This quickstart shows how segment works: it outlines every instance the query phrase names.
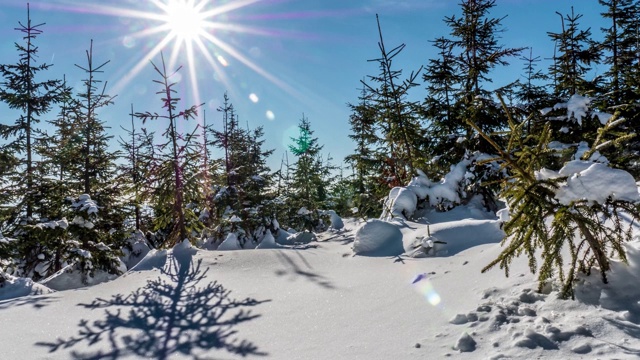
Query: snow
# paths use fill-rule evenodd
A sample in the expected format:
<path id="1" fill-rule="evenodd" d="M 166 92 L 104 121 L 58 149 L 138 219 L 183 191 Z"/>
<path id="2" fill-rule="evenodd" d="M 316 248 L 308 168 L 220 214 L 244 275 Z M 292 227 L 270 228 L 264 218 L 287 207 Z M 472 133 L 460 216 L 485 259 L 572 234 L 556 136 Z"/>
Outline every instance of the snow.
<path id="1" fill-rule="evenodd" d="M 573 161 L 569 165 L 560 170 L 560 174 L 564 176 L 571 174 L 566 183 L 560 186 L 556 192 L 556 197 L 561 204 L 568 205 L 575 201 L 585 200 L 603 205 L 607 199 L 620 200 L 634 202 L 640 201 L 635 181 L 632 175 L 623 170 L 611 168 L 603 164 L 597 163 L 593 163 L 585 169 L 581 170 L 585 166 L 584 162 L 579 162 Z"/>
<path id="2" fill-rule="evenodd" d="M 590 97 L 573 94 L 566 103 L 559 103 L 554 106 L 553 109 L 567 108 L 567 118 L 575 122 L 579 125 L 583 124 L 582 123 L 582 119 L 587 116 L 589 109 L 589 105 L 591 101 Z"/>
<path id="3" fill-rule="evenodd" d="M 418 170 L 418 176 L 413 178 L 409 184 L 405 187 L 396 187 L 391 190 L 385 202 L 381 219 L 388 221 L 395 218 L 403 219 L 407 219 L 411 218 L 415 211 L 419 200 L 428 199 L 429 204 L 433 207 L 438 207 L 451 208 L 461 202 L 462 187 L 464 186 L 464 181 L 472 175 L 468 172 L 468 168 L 474 159 L 484 156 L 483 154 L 475 154 L 473 158 L 464 160 L 451 167 L 450 172 L 446 174 L 442 180 L 438 182 L 433 182 L 422 172 Z"/>
<path id="4" fill-rule="evenodd" d="M 256 248 L 257 249 L 274 249 L 281 248 L 282 246 L 276 243 L 274 236 L 272 235 L 270 231 L 267 231 L 265 235 L 260 242 Z"/>
<path id="5" fill-rule="evenodd" d="M 59 271 L 44 280 L 40 281 L 40 284 L 46 286 L 47 288 L 59 291 L 66 290 L 75 289 L 98 284 L 116 279 L 119 276 L 115 274 L 111 274 L 101 270 L 94 270 L 88 275 L 84 274 L 74 262 L 64 267 Z M 121 261 L 119 268 L 120 271 L 125 272 L 127 269 L 125 264 Z"/>
<path id="6" fill-rule="evenodd" d="M 407 188 L 401 187 L 396 187 L 391 190 L 385 204 L 385 209 L 390 209 L 389 213 L 383 216 L 384 219 L 399 218 L 410 218 L 416 209 L 418 199 L 415 192 Z"/>
<path id="7" fill-rule="evenodd" d="M 218 246 L 217 250 L 221 251 L 236 250 L 240 250 L 242 249 L 235 233 L 231 232 L 233 233 L 229 233 L 225 240 Z"/>
<path id="8" fill-rule="evenodd" d="M 330 218 L 331 228 L 336 230 L 340 230 L 345 227 L 344 226 L 344 222 L 343 222 L 341 217 L 333 210 L 328 210 L 323 213 L 329 215 Z"/>
<path id="9" fill-rule="evenodd" d="M 78 200 L 73 202 L 71 206 L 78 211 L 85 211 L 89 214 L 97 214 L 99 208 L 95 201 L 91 199 L 90 195 L 86 194 L 83 194 L 78 197 Z"/>
<path id="10" fill-rule="evenodd" d="M 15 298 L 33 295 L 51 294 L 55 291 L 39 284 L 28 278 L 22 278 L 16 277 L 0 272 L 0 301 Z M 0 310 L 4 309 L 1 302 L 0 302 Z"/>
<path id="11" fill-rule="evenodd" d="M 396 225 L 383 221 L 374 219 L 367 222 L 356 231 L 353 247 L 354 254 L 368 256 L 396 256 L 404 253 L 403 239 L 403 235 Z"/>
<path id="12" fill-rule="evenodd" d="M 42 285 L 12 280 L 11 286 L 0 286 L 2 322 L 0 336 L 3 340 L 2 358 L 19 359 L 117 358 L 122 359 L 150 358 L 179 359 L 208 358 L 243 359 L 559 359 L 637 359 L 640 347 L 640 235 L 626 245 L 629 265 L 614 259 L 608 285 L 602 283 L 596 270 L 591 276 L 579 276 L 575 301 L 558 299 L 558 287 L 553 283 L 538 294 L 535 276 L 529 273 L 527 258 L 515 259 L 509 279 L 497 268 L 481 274 L 481 269 L 502 252 L 501 220 L 469 204 L 446 212 L 429 211 L 417 222 L 343 219 L 345 228 L 318 234 L 317 241 L 305 247 L 282 247 L 250 251 L 201 251 L 184 242 L 169 250 L 152 250 L 122 277 L 89 287 L 53 292 Z M 436 251 L 423 259 L 408 256 L 412 244 L 429 238 L 444 242 L 436 245 Z M 292 236 L 280 228 L 276 236 Z M 265 238 L 263 244 L 276 244 L 275 239 Z M 604 165 L 595 164 L 575 174 Z M 617 180 L 607 169 L 603 174 Z"/>

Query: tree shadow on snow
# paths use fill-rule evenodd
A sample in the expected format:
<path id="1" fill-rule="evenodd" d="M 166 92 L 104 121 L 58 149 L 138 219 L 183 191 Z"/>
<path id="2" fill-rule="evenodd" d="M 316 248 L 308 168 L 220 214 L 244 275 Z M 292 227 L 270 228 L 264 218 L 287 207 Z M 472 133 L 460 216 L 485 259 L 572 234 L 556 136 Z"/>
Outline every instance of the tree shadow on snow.
<path id="1" fill-rule="evenodd" d="M 145 287 L 137 290 L 126 296 L 119 294 L 108 300 L 98 298 L 90 304 L 78 304 L 88 309 L 105 309 L 105 318 L 93 321 L 82 320 L 79 325 L 78 335 L 66 340 L 60 338 L 53 342 L 39 342 L 38 346 L 48 347 L 50 352 L 76 347 L 70 354 L 74 359 L 118 359 L 122 357 L 134 357 L 160 359 L 166 359 L 178 354 L 196 359 L 209 358 L 207 354 L 208 350 L 217 350 L 243 356 L 250 355 L 267 355 L 267 353 L 259 351 L 257 346 L 250 341 L 236 339 L 235 324 L 249 321 L 260 316 L 245 309 L 267 301 L 260 301 L 250 298 L 239 300 L 231 299 L 229 291 L 217 282 L 206 282 L 206 286 L 197 286 L 204 279 L 208 270 L 200 271 L 201 260 L 194 264 L 191 259 L 192 254 L 181 254 L 186 256 L 170 257 L 162 273 L 166 277 L 148 281 Z M 94 351 L 84 350 L 96 345 L 102 348 Z"/>
<path id="2" fill-rule="evenodd" d="M 336 233 L 330 237 L 329 237 L 325 239 L 321 241 L 323 242 L 339 242 L 343 245 L 347 245 L 354 242 L 355 236 L 353 232 L 345 231 L 344 232 L 340 232 Z"/>
<path id="3" fill-rule="evenodd" d="M 324 276 L 309 271 L 303 270 L 296 260 L 283 251 L 277 251 L 276 254 L 285 268 L 285 270 L 275 270 L 275 275 L 282 276 L 289 274 L 293 277 L 300 276 L 321 287 L 328 289 L 334 289 L 333 284 Z M 312 271 L 311 265 L 299 252 L 293 252 L 298 255 L 303 266 Z"/>
<path id="4" fill-rule="evenodd" d="M 0 301 L 0 310 L 22 306 L 31 306 L 37 310 L 57 301 L 60 296 L 50 295 L 33 295 L 10 299 Z"/>

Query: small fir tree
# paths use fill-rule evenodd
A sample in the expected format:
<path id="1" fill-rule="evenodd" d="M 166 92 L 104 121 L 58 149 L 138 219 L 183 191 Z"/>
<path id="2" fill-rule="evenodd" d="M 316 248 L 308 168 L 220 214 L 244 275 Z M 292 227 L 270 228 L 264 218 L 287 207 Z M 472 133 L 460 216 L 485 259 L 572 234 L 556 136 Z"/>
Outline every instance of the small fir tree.
<path id="1" fill-rule="evenodd" d="M 294 142 L 288 148 L 297 159 L 293 167 L 291 182 L 291 193 L 290 214 L 289 218 L 294 220 L 292 225 L 312 231 L 324 229 L 324 220 L 320 218 L 318 210 L 325 208 L 327 197 L 327 193 L 331 180 L 331 174 L 333 167 L 330 163 L 330 157 L 325 164 L 321 156 L 322 147 L 318 142 L 318 138 L 313 137 L 313 132 L 309 120 L 303 115 L 298 125 L 299 135 L 290 139 Z"/>
<path id="2" fill-rule="evenodd" d="M 184 134 L 178 131 L 178 121 L 193 119 L 197 114 L 197 110 L 202 104 L 192 106 L 181 111 L 176 110 L 180 99 L 176 95 L 175 84 L 169 79 L 181 69 L 179 67 L 174 73 L 168 73 L 162 53 L 160 67 L 151 62 L 154 69 L 159 76 L 159 80 L 153 80 L 161 87 L 157 94 L 161 95 L 161 99 L 165 113 L 161 114 L 148 112 L 140 113 L 135 113 L 135 117 L 141 119 L 144 123 L 149 120 L 164 120 L 168 122 L 166 130 L 163 134 L 166 141 L 158 146 L 159 153 L 152 170 L 156 187 L 154 194 L 155 229 L 164 232 L 165 237 L 162 246 L 170 247 L 186 239 L 195 240 L 194 234 L 198 234 L 201 226 L 193 206 L 202 203 L 203 193 L 199 179 L 199 149 L 196 145 L 197 128 L 191 133 Z"/>

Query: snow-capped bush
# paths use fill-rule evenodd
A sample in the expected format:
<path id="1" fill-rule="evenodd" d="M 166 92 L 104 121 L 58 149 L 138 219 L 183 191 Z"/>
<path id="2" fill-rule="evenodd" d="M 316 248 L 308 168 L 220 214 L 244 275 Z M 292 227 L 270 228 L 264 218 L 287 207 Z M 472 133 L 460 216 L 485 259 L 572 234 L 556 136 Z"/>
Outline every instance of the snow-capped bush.
<path id="1" fill-rule="evenodd" d="M 495 163 L 489 163 L 478 166 L 478 162 L 493 158 L 485 154 L 476 153 L 463 160 L 451 167 L 450 171 L 440 181 L 435 182 L 428 178 L 423 172 L 418 170 L 419 175 L 413 178 L 406 187 L 396 187 L 391 190 L 385 201 L 381 219 L 388 220 L 395 218 L 410 219 L 418 209 L 425 207 L 434 208 L 438 210 L 449 210 L 456 206 L 461 204 L 473 197 L 474 193 L 483 190 L 476 184 L 480 181 L 485 181 L 489 176 L 493 176 L 500 170 Z M 484 196 L 485 201 L 492 200 Z"/>

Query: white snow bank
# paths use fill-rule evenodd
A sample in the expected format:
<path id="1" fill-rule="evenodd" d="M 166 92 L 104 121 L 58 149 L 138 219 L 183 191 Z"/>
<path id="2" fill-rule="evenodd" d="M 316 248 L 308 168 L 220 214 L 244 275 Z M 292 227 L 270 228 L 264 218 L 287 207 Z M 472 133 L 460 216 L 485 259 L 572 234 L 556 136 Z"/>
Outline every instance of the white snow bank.
<path id="1" fill-rule="evenodd" d="M 568 205 L 574 201 L 585 200 L 596 203 L 603 204 L 610 197 L 615 200 L 635 202 L 639 201 L 638 188 L 632 175 L 623 170 L 613 169 L 603 164 L 597 163 L 592 163 L 587 169 L 579 170 L 584 166 L 583 162 L 571 161 L 564 168 L 560 170 L 560 174 L 577 171 L 567 179 L 566 184 L 560 186 L 556 192 L 556 197 L 561 204 Z M 568 165 L 569 170 L 565 169 Z"/>
<path id="2" fill-rule="evenodd" d="M 5 300 L 24 296 L 33 295 L 47 294 L 55 292 L 55 291 L 41 284 L 36 283 L 29 278 L 25 278 L 15 277 L 11 275 L 0 272 L 0 300 Z"/>
<path id="3" fill-rule="evenodd" d="M 274 237 L 271 232 L 272 231 L 267 231 L 266 233 L 256 248 L 257 249 L 277 249 L 282 247 L 281 245 L 277 244 Z"/>
<path id="4" fill-rule="evenodd" d="M 464 188 L 466 180 L 473 176 L 468 170 L 474 159 L 483 156 L 483 154 L 476 154 L 470 159 L 466 159 L 451 167 L 450 172 L 446 174 L 442 180 L 438 182 L 433 182 L 422 172 L 418 170 L 419 175 L 413 178 L 406 187 L 396 187 L 391 190 L 386 200 L 381 219 L 388 221 L 394 218 L 409 219 L 415 212 L 419 200 L 427 199 L 429 203 L 432 207 L 442 206 L 446 208 L 451 208 L 461 203 L 461 196 L 464 196 Z"/>
<path id="5" fill-rule="evenodd" d="M 374 256 L 396 256 L 404 253 L 403 236 L 397 226 L 387 222 L 379 220 L 370 220 L 358 229 L 355 235 L 353 246 L 353 251 L 355 255 Z"/>
<path id="6" fill-rule="evenodd" d="M 217 250 L 223 251 L 240 250 L 242 249 L 235 233 L 229 233 L 225 240 L 218 246 Z"/>
<path id="7" fill-rule="evenodd" d="M 105 271 L 99 270 L 94 270 L 92 275 L 83 273 L 75 263 L 66 266 L 59 271 L 44 280 L 40 281 L 41 284 L 51 289 L 59 291 L 74 289 L 90 286 L 113 280 L 120 276 L 117 274 L 111 274 Z M 127 271 L 125 264 L 121 262 L 119 270 L 123 273 Z"/>
<path id="8" fill-rule="evenodd" d="M 456 221 L 441 223 L 430 225 L 431 238 L 446 243 L 444 244 L 436 244 L 435 251 L 435 256 L 451 256 L 473 247 L 480 245 L 494 243 L 500 243 L 504 238 L 505 234 L 500 227 L 501 222 L 497 220 L 485 220 L 466 219 Z"/>
<path id="9" fill-rule="evenodd" d="M 154 269 L 162 269 L 166 262 L 168 253 L 167 250 L 159 250 L 153 249 L 148 252 L 145 257 L 141 260 L 132 268 L 128 271 L 146 271 Z"/>

